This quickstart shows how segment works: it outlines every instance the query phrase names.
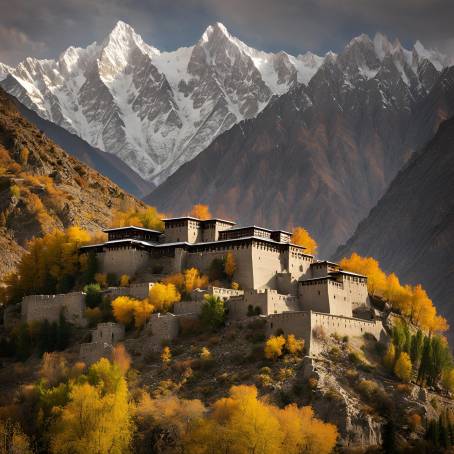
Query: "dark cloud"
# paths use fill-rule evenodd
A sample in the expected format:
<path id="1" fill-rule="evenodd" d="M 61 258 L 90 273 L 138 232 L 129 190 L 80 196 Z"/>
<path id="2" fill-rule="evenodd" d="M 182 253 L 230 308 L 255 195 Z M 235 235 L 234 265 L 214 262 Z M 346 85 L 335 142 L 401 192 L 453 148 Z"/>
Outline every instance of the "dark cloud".
<path id="1" fill-rule="evenodd" d="M 381 31 L 393 38 L 398 37 L 405 45 L 411 45 L 419 38 L 425 45 L 438 47 L 446 51 L 454 51 L 454 2 L 450 0 L 105 0 L 14 0 L 0 0 L 0 61 L 14 64 L 27 55 L 43 57 L 53 57 L 70 45 L 86 45 L 93 41 L 104 39 L 119 18 L 129 23 L 150 43 L 161 49 L 170 50 L 180 46 L 193 44 L 200 36 L 206 26 L 216 21 L 222 21 L 231 32 L 253 46 L 274 51 L 283 49 L 295 54 L 309 50 L 324 52 L 328 50 L 339 50 L 352 37 L 364 32 L 372 35 L 377 31 Z"/>

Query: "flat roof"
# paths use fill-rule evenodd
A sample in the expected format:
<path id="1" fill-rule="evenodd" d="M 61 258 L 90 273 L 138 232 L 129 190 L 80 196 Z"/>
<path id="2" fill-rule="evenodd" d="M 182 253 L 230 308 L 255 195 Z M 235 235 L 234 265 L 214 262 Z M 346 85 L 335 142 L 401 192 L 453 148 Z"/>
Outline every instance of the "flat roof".
<path id="1" fill-rule="evenodd" d="M 331 272 L 328 274 L 332 275 L 339 274 L 343 274 L 350 275 L 358 277 L 366 278 L 368 277 L 364 275 L 351 272 L 342 270 L 338 270 L 338 271 Z"/>
<path id="2" fill-rule="evenodd" d="M 326 264 L 335 266 L 339 267 L 341 266 L 337 263 L 325 260 L 321 260 L 323 261 L 317 261 L 312 263 L 311 266 L 319 264 Z"/>
<path id="3" fill-rule="evenodd" d="M 191 243 L 187 242 L 158 243 L 154 243 L 142 240 L 125 238 L 116 240 L 106 241 L 107 242 L 91 245 L 81 246 L 80 249 L 85 249 L 113 245 L 123 243 L 133 243 L 154 248 L 160 248 L 182 246 L 197 247 L 201 247 L 220 244 L 224 244 L 249 240 L 255 240 L 280 246 L 292 246 L 304 250 L 304 246 L 295 245 L 291 243 L 283 242 L 279 242 L 266 238 L 254 236 L 247 236 L 238 238 L 206 242 Z M 302 253 L 309 257 L 313 257 L 311 254 L 306 254 Z"/>
<path id="4" fill-rule="evenodd" d="M 182 217 L 165 218 L 161 220 L 164 222 L 168 222 L 186 220 L 191 220 L 203 223 L 211 222 L 215 222 L 216 221 L 226 223 L 232 225 L 236 225 L 236 223 L 232 221 L 219 218 L 213 218 L 202 220 L 202 219 L 191 216 L 180 216 Z"/>
<path id="5" fill-rule="evenodd" d="M 292 235 L 292 233 L 284 230 L 278 229 L 273 230 L 271 229 L 266 228 L 254 225 L 251 225 L 247 226 L 242 226 L 234 227 L 226 231 L 233 231 L 249 229 L 253 228 L 259 230 L 266 231 L 272 233 L 278 232 L 283 233 L 290 235 Z"/>
<path id="6" fill-rule="evenodd" d="M 132 229 L 147 232 L 162 234 L 163 232 L 157 230 L 149 229 L 141 227 L 130 225 L 131 226 L 118 227 L 114 228 L 104 229 L 103 232 L 108 233 L 106 232 L 117 231 Z"/>

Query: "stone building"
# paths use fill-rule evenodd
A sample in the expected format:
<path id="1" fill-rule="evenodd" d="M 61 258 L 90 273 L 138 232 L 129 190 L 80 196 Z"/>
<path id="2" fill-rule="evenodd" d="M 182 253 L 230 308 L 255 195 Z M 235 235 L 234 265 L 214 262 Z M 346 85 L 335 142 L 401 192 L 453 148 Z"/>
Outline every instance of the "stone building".
<path id="1" fill-rule="evenodd" d="M 294 334 L 305 339 L 307 347 L 316 351 L 314 329 L 321 326 L 328 334 L 335 332 L 340 335 L 359 335 L 369 332 L 376 336 L 381 336 L 382 324 L 370 309 L 366 277 L 343 270 L 337 263 L 317 260 L 302 247 L 291 243 L 291 234 L 283 230 L 272 230 L 256 226 L 239 227 L 233 222 L 220 219 L 201 220 L 190 216 L 164 219 L 164 232 L 131 226 L 106 230 L 109 240 L 100 244 L 81 247 L 80 254 L 95 254 L 104 273 L 126 274 L 138 280 L 129 287 L 108 289 L 111 297 L 126 294 L 140 299 L 145 298 L 154 282 L 151 278 L 144 282 L 139 277 L 148 276 L 153 279 L 194 267 L 207 274 L 216 262 L 224 259 L 229 252 L 234 256 L 236 268 L 232 279 L 240 285 L 241 290 L 213 287 L 192 292 L 191 301 L 182 301 L 174 305 L 174 314 L 153 314 L 147 327 L 154 349 L 178 336 L 181 321 L 199 316 L 204 300 L 204 295 L 210 294 L 225 300 L 229 320 L 240 320 L 252 315 L 266 316 L 269 333 L 281 332 Z M 22 316 L 25 321 L 48 319 L 55 320 L 63 309 L 71 322 L 81 324 L 85 307 L 83 293 L 65 295 L 33 296 L 24 298 L 22 305 Z M 117 324 L 100 324 L 94 333 L 92 342 L 81 347 L 81 354 L 90 359 L 106 354 L 123 335 Z M 130 339 L 125 342 L 139 349 L 143 347 Z"/>
<path id="2" fill-rule="evenodd" d="M 123 325 L 116 323 L 109 322 L 105 323 L 99 323 L 95 329 L 91 331 L 91 342 L 87 343 L 82 343 L 80 346 L 80 354 L 79 352 L 80 359 L 89 365 L 97 361 L 101 358 L 104 357 L 111 361 L 114 350 L 114 346 L 119 342 L 123 340 L 125 336 L 125 329 Z"/>
<path id="3" fill-rule="evenodd" d="M 134 275 L 143 272 L 169 274 L 182 271 L 187 268 L 195 267 L 206 274 L 215 259 L 223 259 L 228 252 L 232 252 L 237 265 L 233 278 L 242 288 L 249 289 L 270 288 L 280 291 L 280 282 L 285 282 L 285 288 L 296 295 L 298 280 L 308 272 L 310 265 L 314 260 L 312 255 L 306 254 L 303 247 L 290 243 L 290 233 L 279 230 L 271 230 L 258 227 L 235 227 L 234 222 L 217 219 L 201 220 L 190 217 L 164 219 L 164 233 L 135 227 L 126 227 L 106 230 L 109 239 L 106 243 L 81 247 L 81 253 L 96 253 L 102 272 L 109 273 Z M 284 273 L 287 279 L 281 278 Z"/>
<path id="4" fill-rule="evenodd" d="M 72 292 L 67 294 L 47 295 L 31 295 L 24 297 L 21 303 L 21 315 L 22 321 L 27 322 L 48 320 L 50 322 L 58 321 L 61 313 L 63 314 L 68 322 L 72 323 L 79 326 L 86 326 L 86 321 L 84 317 L 85 307 L 85 293 L 81 292 Z"/>

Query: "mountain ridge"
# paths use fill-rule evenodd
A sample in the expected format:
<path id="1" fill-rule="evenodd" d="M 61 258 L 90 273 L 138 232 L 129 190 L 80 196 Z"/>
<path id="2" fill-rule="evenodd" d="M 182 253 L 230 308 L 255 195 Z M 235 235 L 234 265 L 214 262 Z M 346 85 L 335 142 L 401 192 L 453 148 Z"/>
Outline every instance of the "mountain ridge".
<path id="1" fill-rule="evenodd" d="M 420 148 L 434 133 L 440 121 L 450 112 L 454 113 L 454 105 L 443 103 L 451 89 L 451 67 L 440 74 L 428 59 L 415 60 L 397 42 L 388 53 L 377 55 L 376 47 L 385 46 L 382 38 L 374 41 L 364 36 L 352 41 L 339 56 L 328 56 L 307 85 L 299 85 L 273 101 L 255 118 L 241 122 L 217 138 L 209 147 L 167 179 L 144 200 L 166 211 L 182 214 L 187 206 L 197 203 L 208 203 L 219 215 L 241 219 L 245 222 L 268 225 L 274 227 L 304 225 L 322 246 L 320 254 L 329 255 L 350 237 L 357 225 L 377 202 L 389 184 L 414 151 Z M 427 116 L 434 115 L 433 122 L 423 121 Z M 436 93 L 443 87 L 442 96 Z"/>
<path id="2" fill-rule="evenodd" d="M 361 222 L 348 242 L 340 247 L 334 255 L 335 260 L 355 252 L 364 255 L 371 255 L 378 259 L 385 270 L 396 272 L 404 282 L 413 284 L 422 283 L 436 303 L 439 309 L 448 319 L 450 325 L 454 326 L 454 311 L 450 300 L 454 291 L 452 259 L 454 240 L 454 205 L 452 197 L 454 190 L 454 116 L 441 124 L 436 134 L 423 149 L 416 152 L 395 178 L 386 192 L 367 217 Z"/>
<path id="3" fill-rule="evenodd" d="M 242 120 L 256 117 L 272 98 L 283 94 L 300 83 L 308 84 L 327 60 L 337 60 L 337 54 L 329 53 L 322 57 L 309 52 L 295 57 L 284 52 L 269 53 L 252 48 L 230 34 L 220 22 L 209 26 L 195 45 L 170 52 L 162 52 L 146 43 L 129 25 L 120 20 L 102 44 L 93 43 L 84 49 L 72 47 L 63 52 L 57 60 L 40 60 L 29 58 L 14 68 L 6 70 L 9 75 L 2 83 L 3 87 L 25 105 L 46 119 L 52 121 L 78 135 L 93 146 L 117 155 L 144 178 L 160 184 L 181 165 L 194 157 L 211 143 L 217 136 Z M 392 43 L 383 35 L 378 34 L 372 41 L 366 34 L 354 39 L 345 47 L 351 50 L 351 66 L 347 72 L 347 83 L 355 83 L 358 74 L 367 79 L 374 76 L 379 63 L 388 56 L 396 66 L 403 80 L 408 84 L 414 83 L 420 60 L 428 61 L 436 70 L 447 65 L 448 58 L 434 51 L 427 51 L 418 41 L 411 52 L 405 49 L 398 42 Z M 365 52 L 356 50 L 361 46 L 369 48 L 369 54 L 364 60 Z"/>

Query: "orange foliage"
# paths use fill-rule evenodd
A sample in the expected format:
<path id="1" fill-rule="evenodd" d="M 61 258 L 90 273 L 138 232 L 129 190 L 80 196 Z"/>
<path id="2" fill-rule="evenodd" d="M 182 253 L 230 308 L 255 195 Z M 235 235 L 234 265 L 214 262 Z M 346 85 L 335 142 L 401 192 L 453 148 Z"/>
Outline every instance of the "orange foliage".
<path id="1" fill-rule="evenodd" d="M 194 289 L 199 288 L 203 288 L 207 287 L 208 283 L 208 277 L 200 274 L 199 270 L 195 268 L 186 269 L 183 273 L 176 273 L 165 278 L 164 281 L 166 284 L 170 284 L 174 285 L 179 292 L 183 294 L 190 294 Z"/>
<path id="2" fill-rule="evenodd" d="M 299 408 L 294 404 L 281 409 L 258 399 L 256 386 L 239 385 L 231 388 L 229 397 L 217 400 L 212 406 L 212 410 L 205 419 L 200 416 L 192 425 L 192 429 L 186 438 L 184 445 L 188 452 L 200 454 L 206 454 L 214 452 L 225 452 L 240 453 L 259 452 L 263 454 L 273 454 L 279 452 L 284 452 L 288 454 L 297 454 L 301 452 L 316 454 L 328 454 L 334 447 L 338 434 L 336 427 L 331 424 L 327 424 L 315 418 L 311 407 Z"/>
<path id="3" fill-rule="evenodd" d="M 309 254 L 316 255 L 318 246 L 316 241 L 312 238 L 308 231 L 302 227 L 295 227 L 292 234 L 291 241 L 294 244 L 302 246 L 306 248 L 306 252 Z"/>
<path id="4" fill-rule="evenodd" d="M 202 220 L 206 220 L 212 218 L 212 214 L 210 213 L 208 205 L 201 204 L 197 204 L 192 207 L 192 208 L 189 214 L 191 216 Z"/>
<path id="5" fill-rule="evenodd" d="M 145 228 L 155 230 L 163 231 L 164 227 L 163 223 L 160 219 L 165 218 L 163 214 L 158 212 L 156 208 L 152 207 L 141 209 L 134 208 L 128 209 L 124 211 L 118 210 L 114 212 L 111 223 L 111 227 L 123 227 L 131 225 Z"/>
<path id="6" fill-rule="evenodd" d="M 345 258 L 340 261 L 340 266 L 347 270 L 367 276 L 369 293 L 383 297 L 390 301 L 394 309 L 399 311 L 415 325 L 427 331 L 436 332 L 446 331 L 448 328 L 447 320 L 436 314 L 436 309 L 428 295 L 421 285 L 411 286 L 401 284 L 397 276 L 393 273 L 386 275 L 381 269 L 378 261 L 371 257 L 362 257 L 354 252 L 349 258 Z"/>
<path id="7" fill-rule="evenodd" d="M 157 312 L 166 312 L 170 311 L 173 307 L 174 303 L 179 302 L 181 297 L 175 286 L 172 283 L 166 284 L 157 283 L 152 286 L 150 290 L 148 299 L 149 303 L 153 306 Z"/>

